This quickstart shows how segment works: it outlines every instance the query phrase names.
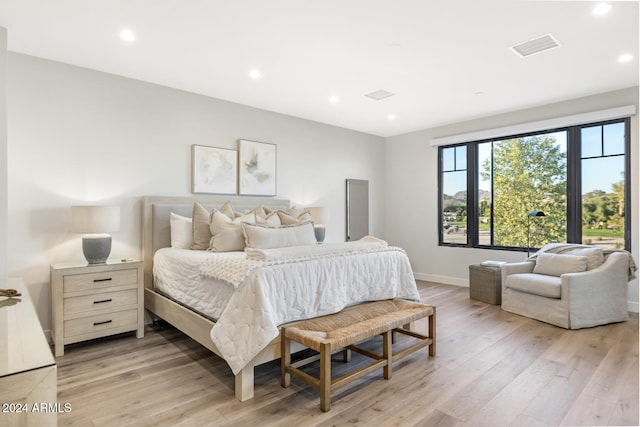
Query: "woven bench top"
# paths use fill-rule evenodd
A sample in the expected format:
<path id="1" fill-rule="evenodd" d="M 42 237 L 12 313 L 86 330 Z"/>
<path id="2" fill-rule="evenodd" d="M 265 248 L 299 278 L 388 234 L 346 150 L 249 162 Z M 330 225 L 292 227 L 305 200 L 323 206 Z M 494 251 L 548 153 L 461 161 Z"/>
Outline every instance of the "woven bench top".
<path id="1" fill-rule="evenodd" d="M 300 343 L 319 352 L 321 345 L 330 345 L 330 351 L 334 351 L 402 326 L 416 320 L 433 314 L 435 307 L 399 299 L 365 303 L 347 308 L 337 313 L 329 315 L 297 322 L 283 326 L 287 338 Z"/>

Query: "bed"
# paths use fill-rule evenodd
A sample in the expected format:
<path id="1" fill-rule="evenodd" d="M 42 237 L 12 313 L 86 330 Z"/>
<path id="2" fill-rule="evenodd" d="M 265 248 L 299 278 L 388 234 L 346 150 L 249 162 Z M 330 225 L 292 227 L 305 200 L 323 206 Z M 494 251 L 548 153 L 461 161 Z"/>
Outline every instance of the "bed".
<path id="1" fill-rule="evenodd" d="M 230 198 L 148 197 L 143 199 L 143 252 L 145 287 L 145 308 L 154 316 L 163 319 L 227 361 L 235 376 L 235 396 L 242 401 L 252 398 L 254 391 L 253 378 L 255 366 L 280 358 L 278 326 L 288 322 L 335 312 L 351 303 L 397 297 L 419 301 L 419 295 L 406 255 L 401 249 L 361 243 L 350 244 L 351 255 L 347 256 L 332 253 L 342 244 L 314 245 L 253 252 L 248 249 L 246 253 L 211 254 L 206 251 L 196 251 L 165 249 L 171 247 L 171 230 L 169 218 L 172 213 L 190 218 L 195 200 L 209 210 L 222 206 Z M 229 306 L 209 311 L 207 304 L 191 307 L 164 285 L 164 275 L 158 274 L 158 288 L 154 282 L 154 254 L 159 268 L 175 259 L 177 264 L 191 265 L 191 270 L 173 277 L 175 283 L 184 281 L 191 290 L 194 286 L 192 280 L 200 272 L 201 280 L 215 281 L 224 278 L 218 292 Z M 287 210 L 290 206 L 289 200 L 239 198 L 232 198 L 234 211 L 254 210 L 258 205 L 273 210 Z M 300 287 L 300 280 L 307 286 L 317 286 L 310 293 L 315 295 L 323 291 L 330 296 L 315 296 L 313 302 L 290 304 L 278 295 L 294 295 Z M 358 272 L 357 279 L 345 286 L 327 278 L 328 269 L 352 275 L 351 269 Z M 231 268 L 215 269 L 224 259 Z M 285 254 L 292 248 L 298 257 L 294 260 Z M 376 270 L 367 271 L 363 263 L 375 265 Z M 257 261 L 247 259 L 256 254 L 264 257 Z M 194 270 L 201 257 L 203 265 Z M 223 258 L 212 263 L 209 258 Z M 311 284 L 317 279 L 322 286 Z M 287 280 L 288 274 L 297 279 Z M 180 282 L 174 287 L 179 290 Z"/>

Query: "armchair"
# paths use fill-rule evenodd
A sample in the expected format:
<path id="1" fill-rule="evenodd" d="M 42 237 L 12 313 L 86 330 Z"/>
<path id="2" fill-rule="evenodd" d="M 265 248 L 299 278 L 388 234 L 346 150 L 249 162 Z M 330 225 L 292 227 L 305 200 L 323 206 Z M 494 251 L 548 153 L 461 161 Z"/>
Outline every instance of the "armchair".
<path id="1" fill-rule="evenodd" d="M 502 269 L 502 306 L 504 310 L 569 329 L 577 329 L 628 320 L 627 295 L 630 267 L 634 267 L 630 254 L 623 251 L 614 251 L 605 255 L 602 249 L 593 246 L 566 244 L 552 244 L 544 247 L 535 255 L 524 262 L 503 264 Z"/>

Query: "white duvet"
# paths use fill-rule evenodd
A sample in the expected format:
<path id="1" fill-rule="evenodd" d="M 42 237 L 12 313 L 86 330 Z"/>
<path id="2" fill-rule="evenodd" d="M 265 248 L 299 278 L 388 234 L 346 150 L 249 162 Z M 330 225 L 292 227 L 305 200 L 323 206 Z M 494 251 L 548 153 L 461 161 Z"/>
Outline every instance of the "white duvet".
<path id="1" fill-rule="evenodd" d="M 367 301 L 395 298 L 402 298 L 416 301 L 420 299 L 413 273 L 406 254 L 401 248 L 375 246 L 346 251 L 342 248 L 336 248 L 338 255 L 319 246 L 317 254 L 307 253 L 311 248 L 305 251 L 306 255 L 287 258 L 273 252 L 265 258 L 278 261 L 253 261 L 247 264 L 247 269 L 211 331 L 211 338 L 235 374 L 243 368 L 279 334 L 278 326 L 288 322 L 315 317 L 337 312 L 348 306 Z M 209 267 L 201 269 L 201 273 L 217 276 Z"/>

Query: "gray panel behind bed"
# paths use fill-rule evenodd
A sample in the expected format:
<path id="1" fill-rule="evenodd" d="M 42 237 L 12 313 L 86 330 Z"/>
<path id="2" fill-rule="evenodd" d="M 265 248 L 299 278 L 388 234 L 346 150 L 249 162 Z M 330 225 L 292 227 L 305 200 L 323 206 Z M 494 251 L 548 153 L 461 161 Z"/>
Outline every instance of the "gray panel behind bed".
<path id="1" fill-rule="evenodd" d="M 222 198 L 176 197 L 148 196 L 143 198 L 143 222 L 142 226 L 143 242 L 143 256 L 145 275 L 145 287 L 152 288 L 152 267 L 153 255 L 159 248 L 170 247 L 170 212 L 188 217 L 192 216 L 193 203 L 198 202 L 210 211 L 214 208 L 218 209 L 227 201 L 231 201 L 234 211 L 240 212 L 253 209 L 258 206 L 262 205 L 271 209 L 286 209 L 290 207 L 290 201 L 279 199 L 239 198 L 220 197 Z"/>

